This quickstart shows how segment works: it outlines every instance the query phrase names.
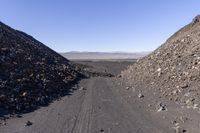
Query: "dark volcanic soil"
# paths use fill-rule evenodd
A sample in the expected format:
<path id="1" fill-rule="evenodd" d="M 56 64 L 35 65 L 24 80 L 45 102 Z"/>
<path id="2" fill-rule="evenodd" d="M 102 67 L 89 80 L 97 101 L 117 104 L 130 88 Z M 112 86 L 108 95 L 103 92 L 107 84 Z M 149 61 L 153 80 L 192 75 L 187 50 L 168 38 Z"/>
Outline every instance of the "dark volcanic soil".
<path id="1" fill-rule="evenodd" d="M 137 89 L 127 86 L 126 82 L 121 81 L 121 77 L 91 77 L 91 78 L 82 80 L 77 86 L 77 90 L 73 92 L 71 96 L 66 96 L 46 107 L 42 107 L 34 112 L 22 115 L 21 118 L 11 118 L 5 121 L 1 121 L 0 130 L 1 133 L 174 133 L 183 133 L 180 131 L 192 133 L 198 133 L 199 129 L 198 120 L 193 117 L 197 114 L 187 113 L 183 114 L 183 109 L 177 107 L 172 103 L 163 101 L 153 95 L 138 91 Z M 119 62 L 99 61 L 82 61 L 81 64 L 85 64 L 95 67 L 99 71 L 105 71 L 112 73 L 110 70 L 115 69 L 113 74 L 117 74 L 129 64 L 126 60 L 124 64 L 122 60 L 119 66 Z M 158 112 L 154 102 L 161 102 L 167 105 L 167 110 Z M 138 96 L 141 92 L 143 96 Z M 26 126 L 28 122 L 30 125 Z"/>
<path id="2" fill-rule="evenodd" d="M 124 60 L 76 60 L 72 61 L 72 62 L 80 64 L 84 66 L 85 66 L 85 67 L 87 71 L 103 73 L 109 73 L 116 76 L 117 75 L 121 73 L 121 71 L 127 69 L 128 66 L 133 64 L 137 61 L 134 59 L 128 59 Z"/>

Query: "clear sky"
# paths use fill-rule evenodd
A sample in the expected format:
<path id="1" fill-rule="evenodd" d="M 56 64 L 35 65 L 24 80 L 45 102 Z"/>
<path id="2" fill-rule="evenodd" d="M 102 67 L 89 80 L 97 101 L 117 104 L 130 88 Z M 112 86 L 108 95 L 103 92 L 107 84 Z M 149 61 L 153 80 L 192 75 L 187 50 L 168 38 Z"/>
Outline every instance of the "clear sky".
<path id="1" fill-rule="evenodd" d="M 128 52 L 151 51 L 155 49 L 164 42 L 171 35 L 180 28 L 191 21 L 197 14 L 200 14 L 200 0 L 0 0 L 1 7 L 0 10 L 0 20 L 10 26 L 16 29 L 21 30 L 29 34 L 58 52 L 75 51 L 102 51 L 106 52 L 111 51 L 124 51 Z"/>

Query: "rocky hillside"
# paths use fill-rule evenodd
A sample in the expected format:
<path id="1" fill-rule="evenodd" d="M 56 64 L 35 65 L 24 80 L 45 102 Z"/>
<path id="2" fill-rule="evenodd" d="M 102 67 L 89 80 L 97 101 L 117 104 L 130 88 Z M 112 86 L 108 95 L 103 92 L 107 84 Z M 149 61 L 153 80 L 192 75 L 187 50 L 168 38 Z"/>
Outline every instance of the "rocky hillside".
<path id="1" fill-rule="evenodd" d="M 68 60 L 64 58 L 32 37 L 20 31 L 15 30 L 4 24 L 0 22 L 0 108 L 5 108 L 9 110 L 14 113 L 23 112 L 27 112 L 31 110 L 36 108 L 41 105 L 46 105 L 53 100 L 59 97 L 69 93 L 70 86 L 80 78 L 83 76 L 77 72 Z"/>
<path id="2" fill-rule="evenodd" d="M 197 106 L 200 101 L 199 97 L 200 91 L 200 15 L 195 17 L 192 22 L 181 29 L 172 36 L 160 47 L 148 56 L 140 60 L 134 65 L 130 66 L 128 70 L 122 72 L 122 77 L 126 79 L 132 84 L 138 87 L 149 88 L 154 88 L 159 91 L 162 97 L 166 97 L 170 100 L 173 100 L 185 104 L 189 106 Z"/>

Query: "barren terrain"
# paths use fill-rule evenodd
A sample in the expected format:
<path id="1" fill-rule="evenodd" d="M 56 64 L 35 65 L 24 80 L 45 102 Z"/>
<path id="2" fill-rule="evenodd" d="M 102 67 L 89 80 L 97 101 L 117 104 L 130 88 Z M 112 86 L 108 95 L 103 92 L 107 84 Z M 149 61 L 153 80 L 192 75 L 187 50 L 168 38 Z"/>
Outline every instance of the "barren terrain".
<path id="1" fill-rule="evenodd" d="M 64 97 L 54 102 L 47 107 L 42 107 L 34 112 L 21 115 L 20 117 L 13 117 L 5 120 L 1 120 L 0 132 L 3 133 L 96 133 L 100 132 L 107 133 L 171 133 L 179 131 L 194 133 L 198 133 L 199 129 L 199 121 L 195 116 L 195 111 L 182 108 L 169 101 L 160 98 L 151 93 L 142 92 L 139 90 L 135 89 L 130 86 L 118 76 L 123 69 L 126 69 L 127 65 L 135 63 L 133 61 L 81 61 L 75 62 L 90 66 L 89 68 L 98 71 L 106 71 L 117 76 L 112 78 L 104 77 L 91 77 L 91 78 L 82 80 L 79 84 L 73 87 L 74 89 L 71 94 Z M 165 104 L 167 109 L 159 112 L 157 109 L 157 103 L 161 103 Z M 31 125 L 27 126 L 27 121 L 31 122 Z M 143 96 L 138 96 L 141 92 Z"/>

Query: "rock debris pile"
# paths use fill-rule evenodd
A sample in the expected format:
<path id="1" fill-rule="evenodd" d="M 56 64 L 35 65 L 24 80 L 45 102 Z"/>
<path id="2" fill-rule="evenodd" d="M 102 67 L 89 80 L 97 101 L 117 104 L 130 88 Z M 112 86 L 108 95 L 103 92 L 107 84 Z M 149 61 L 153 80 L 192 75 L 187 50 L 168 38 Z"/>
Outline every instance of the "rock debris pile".
<path id="1" fill-rule="evenodd" d="M 76 71 L 75 65 L 72 67 L 71 63 L 66 59 L 61 56 L 46 46 L 25 33 L 15 30 L 4 24 L 0 22 L 0 108 L 4 108 L 11 111 L 13 113 L 29 112 L 31 110 L 35 109 L 41 105 L 46 105 L 53 100 L 62 96 L 69 93 L 70 86 L 79 79 L 83 77 L 83 75 Z"/>
<path id="2" fill-rule="evenodd" d="M 140 60 L 135 64 L 131 66 L 126 70 L 122 72 L 122 77 L 128 81 L 133 85 L 137 86 L 139 88 L 146 86 L 146 88 L 151 88 L 156 89 L 156 92 L 160 92 L 160 95 L 169 99 L 170 100 L 185 104 L 190 107 L 197 107 L 200 101 L 199 97 L 200 93 L 200 15 L 194 18 L 192 22 L 181 29 L 172 36 L 160 47 L 148 56 Z"/>

